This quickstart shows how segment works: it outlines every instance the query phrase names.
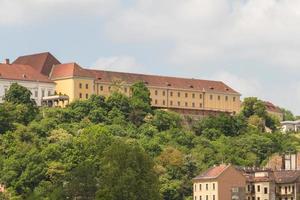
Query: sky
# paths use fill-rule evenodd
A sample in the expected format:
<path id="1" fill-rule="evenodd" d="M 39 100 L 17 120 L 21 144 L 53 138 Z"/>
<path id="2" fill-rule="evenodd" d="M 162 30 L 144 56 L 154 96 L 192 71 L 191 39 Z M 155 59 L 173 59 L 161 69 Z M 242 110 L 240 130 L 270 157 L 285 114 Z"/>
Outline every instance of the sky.
<path id="1" fill-rule="evenodd" d="M 21 55 L 31 54 L 41 52 L 50 52 L 62 62 L 76 62 L 84 67 L 109 70 L 174 76 L 216 80 L 221 80 L 241 93 L 243 98 L 250 96 L 254 96 L 290 110 L 300 116 L 300 0 L 294 0 L 0 0 L 0 59 L 8 58 L 12 60 Z"/>

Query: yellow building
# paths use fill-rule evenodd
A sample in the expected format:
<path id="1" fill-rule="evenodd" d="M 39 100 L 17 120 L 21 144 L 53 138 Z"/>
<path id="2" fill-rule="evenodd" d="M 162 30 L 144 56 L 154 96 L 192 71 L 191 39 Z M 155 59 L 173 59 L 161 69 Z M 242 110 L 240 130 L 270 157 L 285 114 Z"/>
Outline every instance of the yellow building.
<path id="1" fill-rule="evenodd" d="M 128 96 L 130 95 L 130 86 L 134 83 L 140 81 L 144 82 L 149 89 L 151 94 L 152 104 L 153 107 L 168 109 L 184 114 L 193 115 L 202 115 L 213 114 L 223 112 L 234 114 L 240 111 L 240 94 L 222 82 L 218 81 L 204 80 L 183 78 L 151 75 L 115 72 L 100 70 L 84 69 L 75 63 L 61 64 L 49 53 L 45 53 L 36 55 L 22 56 L 16 60 L 20 63 L 25 63 L 29 65 L 36 65 L 36 60 L 44 61 L 46 70 L 39 64 L 37 70 L 49 72 L 47 75 L 56 83 L 56 93 L 69 96 L 70 102 L 79 99 L 87 99 L 93 94 L 108 96 L 115 90 L 121 91 Z M 50 71 L 48 66 L 52 66 Z M 54 60 L 53 65 L 50 63 Z"/>
<path id="2" fill-rule="evenodd" d="M 209 169 L 193 179 L 193 199 L 196 200 L 245 200 L 245 191 L 246 179 L 241 172 L 242 171 L 237 170 L 234 166 L 228 165 L 222 165 L 216 166 Z"/>

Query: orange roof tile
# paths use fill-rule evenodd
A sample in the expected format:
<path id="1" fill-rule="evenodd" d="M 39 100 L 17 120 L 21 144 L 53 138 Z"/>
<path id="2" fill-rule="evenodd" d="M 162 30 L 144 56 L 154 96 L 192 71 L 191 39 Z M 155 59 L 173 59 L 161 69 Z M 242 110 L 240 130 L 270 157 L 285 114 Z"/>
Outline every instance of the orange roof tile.
<path id="1" fill-rule="evenodd" d="M 68 63 L 66 64 L 59 64 L 54 66 L 51 71 L 50 76 L 52 80 L 64 78 L 73 77 L 83 77 L 94 78 L 93 74 L 89 71 L 80 67 L 78 64 L 74 63 Z"/>
<path id="2" fill-rule="evenodd" d="M 221 165 L 212 167 L 207 170 L 198 176 L 194 178 L 194 180 L 205 179 L 212 179 L 216 178 L 222 174 L 230 165 L 227 165 L 223 164 Z"/>
<path id="3" fill-rule="evenodd" d="M 281 109 L 277 106 L 276 107 L 273 103 L 266 101 L 264 103 L 266 107 L 267 111 L 273 112 L 282 113 Z"/>
<path id="4" fill-rule="evenodd" d="M 115 72 L 110 71 L 96 70 L 88 69 L 94 76 L 99 82 L 111 82 L 114 80 L 120 80 L 124 81 L 129 84 L 139 81 L 143 81 L 149 86 L 174 88 L 187 89 L 191 90 L 191 89 L 203 91 L 208 92 L 216 92 L 227 93 L 240 94 L 231 88 L 227 85 L 220 81 L 203 80 L 197 79 L 181 78 L 175 77 L 161 76 L 155 75 L 137 74 L 133 73 Z"/>
<path id="5" fill-rule="evenodd" d="M 29 81 L 45 82 L 50 83 L 55 83 L 49 79 L 48 78 L 48 77 L 43 75 L 38 72 L 32 67 L 28 65 L 10 64 L 0 64 L 0 79 L 16 80 Z"/>
<path id="6" fill-rule="evenodd" d="M 41 73 L 44 75 L 49 76 L 49 72 L 50 73 L 53 66 L 53 65 L 60 64 L 60 63 L 51 53 L 47 52 L 46 52 L 44 53 L 43 53 L 28 55 L 18 57 L 13 63 L 14 64 L 18 64 L 29 65 L 31 66 L 40 73 Z"/>

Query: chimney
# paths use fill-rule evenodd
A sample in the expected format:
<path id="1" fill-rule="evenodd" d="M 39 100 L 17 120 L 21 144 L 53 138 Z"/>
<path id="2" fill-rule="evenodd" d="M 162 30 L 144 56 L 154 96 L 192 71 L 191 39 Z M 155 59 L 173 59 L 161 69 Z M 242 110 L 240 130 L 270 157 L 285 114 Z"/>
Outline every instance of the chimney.
<path id="1" fill-rule="evenodd" d="M 10 61 L 7 57 L 5 60 L 4 58 L 3 64 L 10 64 Z"/>

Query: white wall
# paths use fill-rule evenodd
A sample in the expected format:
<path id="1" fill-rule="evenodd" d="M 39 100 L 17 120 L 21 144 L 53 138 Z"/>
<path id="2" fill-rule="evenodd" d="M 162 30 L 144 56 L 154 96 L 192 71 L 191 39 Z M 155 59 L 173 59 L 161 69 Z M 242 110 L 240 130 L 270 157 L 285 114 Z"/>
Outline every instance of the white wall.
<path id="1" fill-rule="evenodd" d="M 11 84 L 16 82 L 17 83 L 25 87 L 31 91 L 32 92 L 32 96 L 31 96 L 36 102 L 38 106 L 41 106 L 42 98 L 42 91 L 44 91 L 44 96 L 48 96 L 48 94 L 49 94 L 53 95 L 55 90 L 55 83 L 49 83 L 30 81 L 26 81 L 10 80 L 0 79 L 0 102 L 3 102 L 2 98 L 3 98 L 5 94 L 5 90 L 8 90 Z"/>

